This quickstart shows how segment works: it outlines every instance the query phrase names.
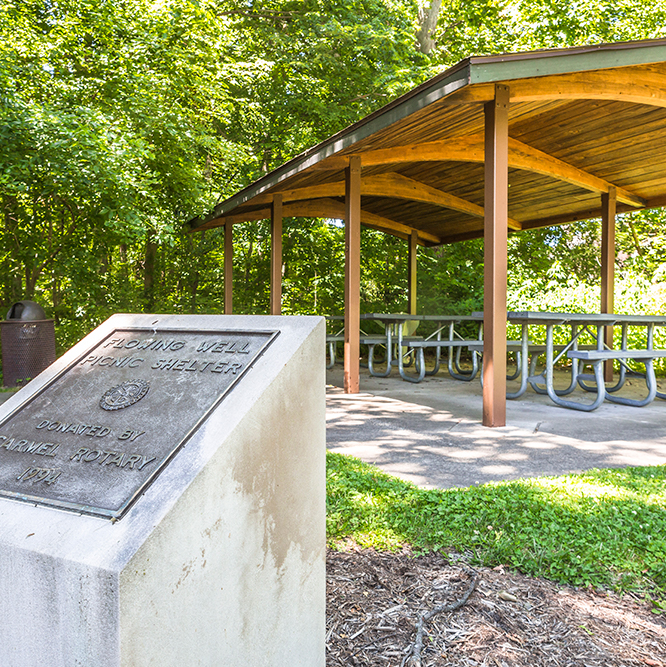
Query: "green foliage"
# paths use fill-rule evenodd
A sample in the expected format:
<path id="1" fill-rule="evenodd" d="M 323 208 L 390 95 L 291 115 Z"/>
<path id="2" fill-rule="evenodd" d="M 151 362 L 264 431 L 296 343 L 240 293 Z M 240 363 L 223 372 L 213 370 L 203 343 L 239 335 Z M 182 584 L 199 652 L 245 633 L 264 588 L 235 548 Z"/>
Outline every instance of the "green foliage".
<path id="1" fill-rule="evenodd" d="M 56 4 L 35 0 L 5 4 L 0 14 L 0 196 L 3 219 L 0 268 L 4 305 L 21 298 L 34 298 L 46 304 L 57 321 L 59 345 L 65 348 L 121 304 L 138 311 L 155 302 L 152 294 L 144 294 L 146 277 L 126 260 L 141 262 L 142 245 L 149 240 L 170 246 L 178 239 L 177 231 L 194 212 L 203 209 L 210 195 L 210 172 L 218 161 L 225 163 L 229 152 L 211 112 L 228 99 L 221 82 L 218 52 L 207 40 L 211 13 L 201 5 L 181 0 L 158 6 L 139 0 L 103 4 L 65 0 Z"/>
<path id="2" fill-rule="evenodd" d="M 666 591 L 666 469 L 662 466 L 652 467 L 594 470 L 581 474 L 493 483 L 463 489 L 427 490 L 399 480 L 353 458 L 329 452 L 327 460 L 327 529 L 330 542 L 351 538 L 362 545 L 385 549 L 408 543 L 418 549 L 469 552 L 474 563 L 486 565 L 506 564 L 525 573 L 579 586 L 590 584 L 620 590 L 655 590 L 661 598 Z"/>
<path id="3" fill-rule="evenodd" d="M 437 45 L 428 57 L 415 48 L 420 0 L 189 0 L 93 2 L 89 0 L 7 0 L 0 9 L 0 306 L 6 308 L 19 298 L 36 298 L 56 320 L 59 350 L 65 349 L 114 311 L 221 312 L 223 301 L 223 231 L 187 235 L 183 224 L 293 156 L 351 124 L 467 55 L 662 35 L 665 8 L 643 0 L 581 0 L 572 4 L 541 0 L 454 0 L 443 4 L 434 36 Z M 597 221 L 514 235 L 510 243 L 510 303 L 525 308 L 597 310 L 599 229 Z M 343 233 L 335 220 L 285 220 L 284 313 L 341 313 L 343 300 Z M 618 311 L 662 312 L 666 254 L 663 211 L 624 215 L 618 231 Z M 482 242 L 473 241 L 419 251 L 419 312 L 466 313 L 482 307 Z M 407 243 L 371 230 L 363 230 L 362 298 L 364 311 L 404 311 L 406 307 Z M 235 225 L 234 307 L 237 312 L 267 313 L 270 239 L 266 222 Z"/>
<path id="4" fill-rule="evenodd" d="M 417 293 L 420 313 L 429 314 L 468 314 L 475 310 L 483 310 L 483 240 L 472 240 L 435 248 L 419 251 L 418 269 L 419 281 Z"/>
<path id="5" fill-rule="evenodd" d="M 492 54 L 610 42 L 658 38 L 666 35 L 666 8 L 662 3 L 651 0 L 577 0 L 567 3 L 556 0 L 478 0 L 471 2 L 453 0 L 443 4 L 434 36 L 437 45 L 429 57 L 433 64 L 451 64 L 469 55 Z"/>
<path id="6" fill-rule="evenodd" d="M 222 308 L 222 232 L 190 235 L 183 232 L 183 224 L 262 173 L 412 87 L 425 76 L 426 59 L 413 49 L 412 6 L 398 2 L 273 1 L 260 3 L 124 0 L 115 3 L 26 1 L 5 3 L 0 10 L 0 193 L 3 225 L 0 229 L 0 306 L 24 298 L 36 298 L 56 320 L 59 348 L 64 350 L 113 311 L 220 312 Z M 334 312 L 340 309 L 343 290 L 341 229 L 330 222 L 297 220 L 285 223 L 285 313 Z M 235 307 L 238 312 L 267 312 L 269 246 L 266 222 L 235 227 Z M 363 290 L 372 303 L 403 310 L 404 284 L 394 285 L 395 265 L 407 262 L 398 249 L 402 242 L 364 231 L 364 246 L 368 254 Z"/>
<path id="7" fill-rule="evenodd" d="M 512 4 L 515 8 L 515 30 L 518 34 L 519 50 L 535 48 L 557 48 L 562 46 L 656 38 L 666 36 L 666 7 L 661 3 L 650 0 L 577 0 L 573 2 L 563 3 L 552 0 L 519 0 Z"/>
<path id="8" fill-rule="evenodd" d="M 319 142 L 411 88 L 427 75 L 427 60 L 414 49 L 413 16 L 409 3 L 368 0 L 357 2 L 342 0 L 250 0 L 241 4 L 233 0 L 221 3 L 221 13 L 226 18 L 229 35 L 234 37 L 225 73 L 230 92 L 236 102 L 228 119 L 227 131 L 234 140 L 245 145 L 252 159 L 243 166 L 243 181 L 251 181 L 306 148 Z"/>

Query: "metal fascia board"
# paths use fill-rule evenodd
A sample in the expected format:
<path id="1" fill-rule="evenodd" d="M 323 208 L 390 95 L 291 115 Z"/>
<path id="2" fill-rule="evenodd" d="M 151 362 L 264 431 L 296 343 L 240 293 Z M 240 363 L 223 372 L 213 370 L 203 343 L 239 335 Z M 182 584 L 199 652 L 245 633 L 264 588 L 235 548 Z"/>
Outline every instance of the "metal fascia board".
<path id="1" fill-rule="evenodd" d="M 474 84 L 570 73 L 654 63 L 666 61 L 666 42 L 660 40 L 657 44 L 639 46 L 634 43 L 628 43 L 613 45 L 604 44 L 592 49 L 588 48 L 570 51 L 558 50 L 551 52 L 516 54 L 491 58 L 471 58 L 470 83 Z"/>
<path id="2" fill-rule="evenodd" d="M 345 149 L 400 120 L 469 84 L 469 63 L 461 68 L 453 68 L 449 75 L 434 82 L 416 95 L 408 95 L 403 102 L 388 108 L 383 114 L 380 110 L 366 122 L 354 125 L 293 159 L 215 207 L 212 214 L 201 220 L 200 224 L 219 218 L 290 177 Z"/>

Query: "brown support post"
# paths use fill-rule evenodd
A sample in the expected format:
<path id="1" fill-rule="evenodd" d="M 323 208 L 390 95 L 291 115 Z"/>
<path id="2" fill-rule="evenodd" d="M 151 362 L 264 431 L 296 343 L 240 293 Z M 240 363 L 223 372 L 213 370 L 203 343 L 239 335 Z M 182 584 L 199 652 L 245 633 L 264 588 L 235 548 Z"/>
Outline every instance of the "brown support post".
<path id="1" fill-rule="evenodd" d="M 508 191 L 508 124 L 509 88 L 504 85 L 495 85 L 495 99 L 485 104 L 485 173 L 484 196 L 484 322 L 483 425 L 493 427 L 504 426 L 506 422 L 506 301 L 507 255 Z"/>
<path id="2" fill-rule="evenodd" d="M 360 157 L 354 156 L 349 158 L 349 165 L 345 171 L 346 178 L 345 201 L 345 327 L 344 354 L 344 393 L 359 393 L 360 358 L 360 240 L 361 186 L 361 162 Z"/>
<path id="3" fill-rule="evenodd" d="M 602 238 L 601 261 L 601 313 L 614 313 L 614 280 L 615 258 L 615 229 L 616 207 L 616 188 L 610 187 L 608 193 L 602 194 Z M 607 361 L 604 365 L 604 374 L 606 382 L 613 382 L 613 361 Z M 605 327 L 604 342 L 608 347 L 613 348 L 613 326 Z"/>
<path id="4" fill-rule="evenodd" d="M 229 222 L 225 224 L 224 239 L 224 314 L 232 314 L 233 308 L 233 225 Z"/>
<path id="5" fill-rule="evenodd" d="M 408 240 L 409 246 L 408 261 L 409 265 L 408 270 L 408 314 L 417 315 L 417 247 L 418 233 L 413 229 Z"/>
<path id="6" fill-rule="evenodd" d="M 271 315 L 281 315 L 282 279 L 282 195 L 273 195 L 271 226 L 271 270 L 270 293 L 270 311 Z"/>

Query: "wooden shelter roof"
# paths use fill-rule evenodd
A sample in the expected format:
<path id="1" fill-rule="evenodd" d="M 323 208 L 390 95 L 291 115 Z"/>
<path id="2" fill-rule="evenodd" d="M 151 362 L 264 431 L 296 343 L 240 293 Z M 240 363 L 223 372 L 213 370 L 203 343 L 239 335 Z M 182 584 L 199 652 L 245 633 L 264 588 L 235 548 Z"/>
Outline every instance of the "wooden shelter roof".
<path id="1" fill-rule="evenodd" d="M 666 205 L 666 39 L 482 57 L 469 57 L 381 109 L 288 162 L 215 207 L 211 214 L 190 224 L 196 230 L 270 217 L 274 194 L 282 194 L 283 216 L 344 217 L 345 172 L 350 156 L 359 156 L 362 164 L 361 223 L 404 238 L 416 229 L 421 245 L 434 245 L 483 236 L 484 176 L 484 103 L 494 100 L 496 84 L 509 86 L 509 230 L 529 229 L 601 216 L 600 194 L 616 188 L 619 212 Z"/>

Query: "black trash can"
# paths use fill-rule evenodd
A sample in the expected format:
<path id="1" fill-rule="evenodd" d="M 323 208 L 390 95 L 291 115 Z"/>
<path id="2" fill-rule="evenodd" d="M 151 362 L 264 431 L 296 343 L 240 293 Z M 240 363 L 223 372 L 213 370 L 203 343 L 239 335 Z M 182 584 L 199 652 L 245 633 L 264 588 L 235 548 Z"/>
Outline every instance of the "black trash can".
<path id="1" fill-rule="evenodd" d="M 25 300 L 13 304 L 7 315 L 7 320 L 0 322 L 0 333 L 2 349 L 3 383 L 5 387 L 15 387 L 24 385 L 56 360 L 54 320 L 46 318 L 43 308 L 34 302 Z"/>

